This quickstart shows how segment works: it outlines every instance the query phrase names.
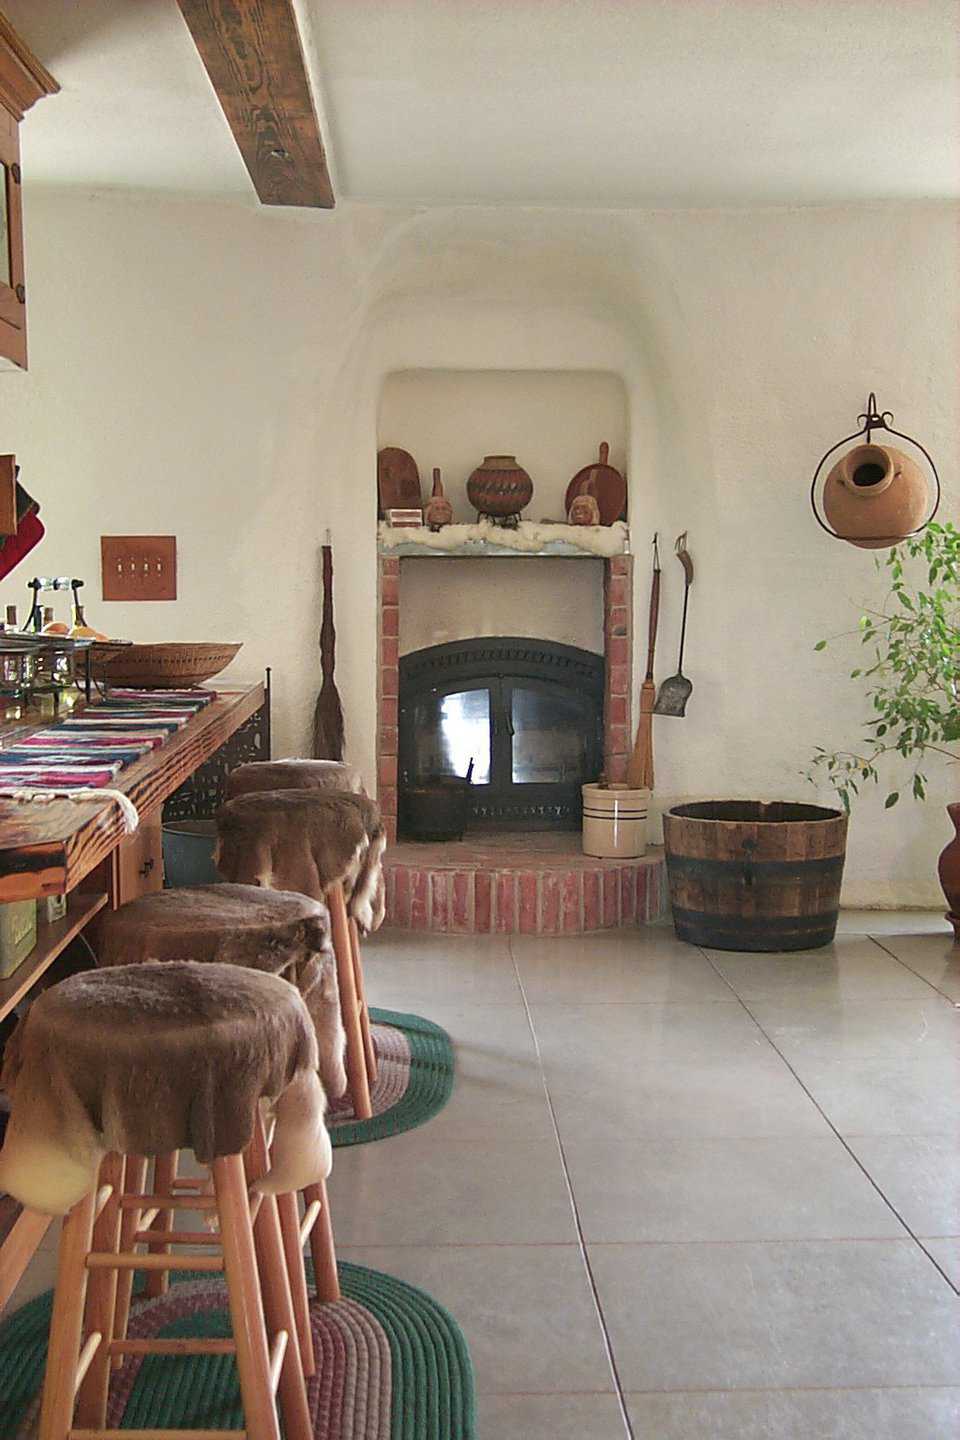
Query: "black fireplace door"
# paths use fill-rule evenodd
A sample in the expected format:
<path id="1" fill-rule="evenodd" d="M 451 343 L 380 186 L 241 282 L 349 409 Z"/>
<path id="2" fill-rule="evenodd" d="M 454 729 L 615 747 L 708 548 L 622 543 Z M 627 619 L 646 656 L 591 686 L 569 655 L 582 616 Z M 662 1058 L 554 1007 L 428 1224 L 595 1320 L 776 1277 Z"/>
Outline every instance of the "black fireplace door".
<path id="1" fill-rule="evenodd" d="M 404 788 L 444 775 L 466 775 L 472 762 L 469 814 L 469 828 L 505 829 L 578 828 L 581 820 L 581 784 L 596 779 L 602 766 L 603 657 L 567 646 L 514 639 L 473 641 L 434 647 L 401 658 L 399 729 L 400 809 L 402 831 Z"/>

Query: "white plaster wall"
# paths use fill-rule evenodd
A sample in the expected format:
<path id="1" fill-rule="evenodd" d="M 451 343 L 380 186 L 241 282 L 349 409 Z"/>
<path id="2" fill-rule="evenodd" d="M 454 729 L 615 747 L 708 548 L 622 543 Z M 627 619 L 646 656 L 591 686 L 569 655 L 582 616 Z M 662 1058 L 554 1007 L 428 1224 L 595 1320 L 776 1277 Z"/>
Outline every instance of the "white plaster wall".
<path id="1" fill-rule="evenodd" d="M 236 675 L 275 666 L 278 751 L 305 747 L 317 682 L 318 546 L 328 526 L 335 542 L 340 681 L 351 757 L 371 770 L 374 744 L 375 540 L 372 522 L 379 398 L 387 375 L 415 369 L 605 372 L 622 378 L 630 417 L 625 458 L 637 565 L 635 673 L 642 674 L 650 536 L 655 526 L 667 538 L 658 676 L 674 669 L 681 586 L 668 541 L 686 527 L 697 568 L 686 667 L 696 686 L 686 719 L 656 722 L 657 796 L 804 794 L 800 775 L 813 743 L 850 743 L 865 709 L 840 653 L 813 654 L 817 637 L 847 629 L 860 601 L 879 596 L 871 556 L 825 539 L 807 511 L 808 478 L 823 449 L 851 429 L 868 389 L 942 461 L 945 517 L 957 519 L 958 209 L 947 204 L 745 212 L 616 213 L 468 209 L 419 212 L 345 206 L 326 216 L 147 197 L 26 193 L 31 371 L 0 375 L 2 449 L 17 451 L 28 487 L 42 500 L 48 540 L 0 590 L 0 604 L 25 598 L 24 582 L 35 571 L 86 575 L 91 619 L 135 638 L 244 638 Z M 846 903 L 939 903 L 933 865 L 948 832 L 941 804 L 958 793 L 956 774 L 931 767 L 931 802 L 887 813 L 869 796 L 851 826 Z M 180 600 L 170 605 L 106 606 L 96 598 L 101 532 L 176 532 L 180 539 Z"/>
<path id="2" fill-rule="evenodd" d="M 610 446 L 610 463 L 623 470 L 627 440 L 627 400 L 622 379 L 609 373 L 503 371 L 407 371 L 386 376 L 380 400 L 378 424 L 378 446 L 397 445 L 411 452 L 418 464 L 424 498 L 431 494 L 433 466 L 441 467 L 445 492 L 453 503 L 455 520 L 472 521 L 477 517 L 466 496 L 466 480 L 486 454 L 514 454 L 533 479 L 534 494 L 523 515 L 528 519 L 565 520 L 565 492 L 572 475 L 596 459 L 602 439 Z"/>
<path id="3" fill-rule="evenodd" d="M 412 558 L 401 559 L 400 600 L 400 654 L 407 654 L 416 649 L 475 637 L 505 635 L 529 636 L 603 653 L 603 560 L 588 558 Z"/>

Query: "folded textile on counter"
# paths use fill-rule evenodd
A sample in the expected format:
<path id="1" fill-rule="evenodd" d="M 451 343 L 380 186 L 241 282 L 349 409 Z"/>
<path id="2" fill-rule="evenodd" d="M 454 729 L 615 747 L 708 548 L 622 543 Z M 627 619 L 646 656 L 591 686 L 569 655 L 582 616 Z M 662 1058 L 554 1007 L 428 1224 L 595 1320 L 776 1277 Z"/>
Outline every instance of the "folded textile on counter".
<path id="1" fill-rule="evenodd" d="M 29 735 L 0 750 L 0 783 L 5 787 L 66 790 L 110 787 L 122 770 L 163 745 L 214 698 L 212 692 L 190 691 L 164 692 L 161 700 L 156 692 L 127 690 L 113 692 L 109 700 Z"/>

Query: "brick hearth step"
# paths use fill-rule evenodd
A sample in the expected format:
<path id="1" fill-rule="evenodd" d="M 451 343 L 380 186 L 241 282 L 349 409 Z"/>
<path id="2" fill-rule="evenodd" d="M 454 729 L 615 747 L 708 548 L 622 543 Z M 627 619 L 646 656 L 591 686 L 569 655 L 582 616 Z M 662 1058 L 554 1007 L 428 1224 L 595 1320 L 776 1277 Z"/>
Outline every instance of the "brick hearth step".
<path id="1" fill-rule="evenodd" d="M 556 935 L 647 924 L 662 918 L 667 910 L 666 873 L 663 851 L 658 846 L 637 860 L 601 860 L 581 854 L 578 834 L 494 834 L 458 842 L 424 843 L 401 842 L 391 846 L 385 858 L 387 924 L 403 929 L 447 933 L 514 933 Z"/>

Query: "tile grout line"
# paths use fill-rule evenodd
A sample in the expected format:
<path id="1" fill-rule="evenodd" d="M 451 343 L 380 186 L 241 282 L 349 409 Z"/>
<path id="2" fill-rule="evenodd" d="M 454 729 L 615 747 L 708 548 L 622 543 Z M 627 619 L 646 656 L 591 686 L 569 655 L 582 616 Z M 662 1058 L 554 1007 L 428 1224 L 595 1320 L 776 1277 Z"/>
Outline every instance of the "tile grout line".
<path id="1" fill-rule="evenodd" d="M 534 1045 L 542 1085 L 560 1158 L 563 1177 L 573 1217 L 581 1259 L 588 1282 L 601 1334 L 602 1342 L 613 1381 L 617 1400 L 627 1440 L 636 1440 L 630 1417 L 609 1331 L 587 1248 L 581 1219 L 552 1099 L 543 1065 L 539 1041 L 514 950 L 512 935 L 508 940 L 509 950 L 529 1029 Z"/>
<path id="2" fill-rule="evenodd" d="M 789 1060 L 752 1011 L 747 1003 L 703 948 L 698 946 L 698 950 L 717 975 L 736 997 L 745 1012 L 804 1092 L 833 1134 L 907 1234 L 927 1258 L 954 1294 L 960 1296 L 960 1286 L 954 1283 L 944 1269 L 922 1243 L 921 1239 L 908 1224 L 875 1180 L 846 1139 L 837 1128 Z"/>
<path id="3" fill-rule="evenodd" d="M 883 952 L 910 973 L 927 985 L 938 995 L 945 999 L 952 1009 L 960 1009 L 960 1003 L 955 1000 L 940 989 L 924 976 L 910 966 L 899 956 L 880 941 L 877 937 L 871 935 L 866 937 Z"/>

